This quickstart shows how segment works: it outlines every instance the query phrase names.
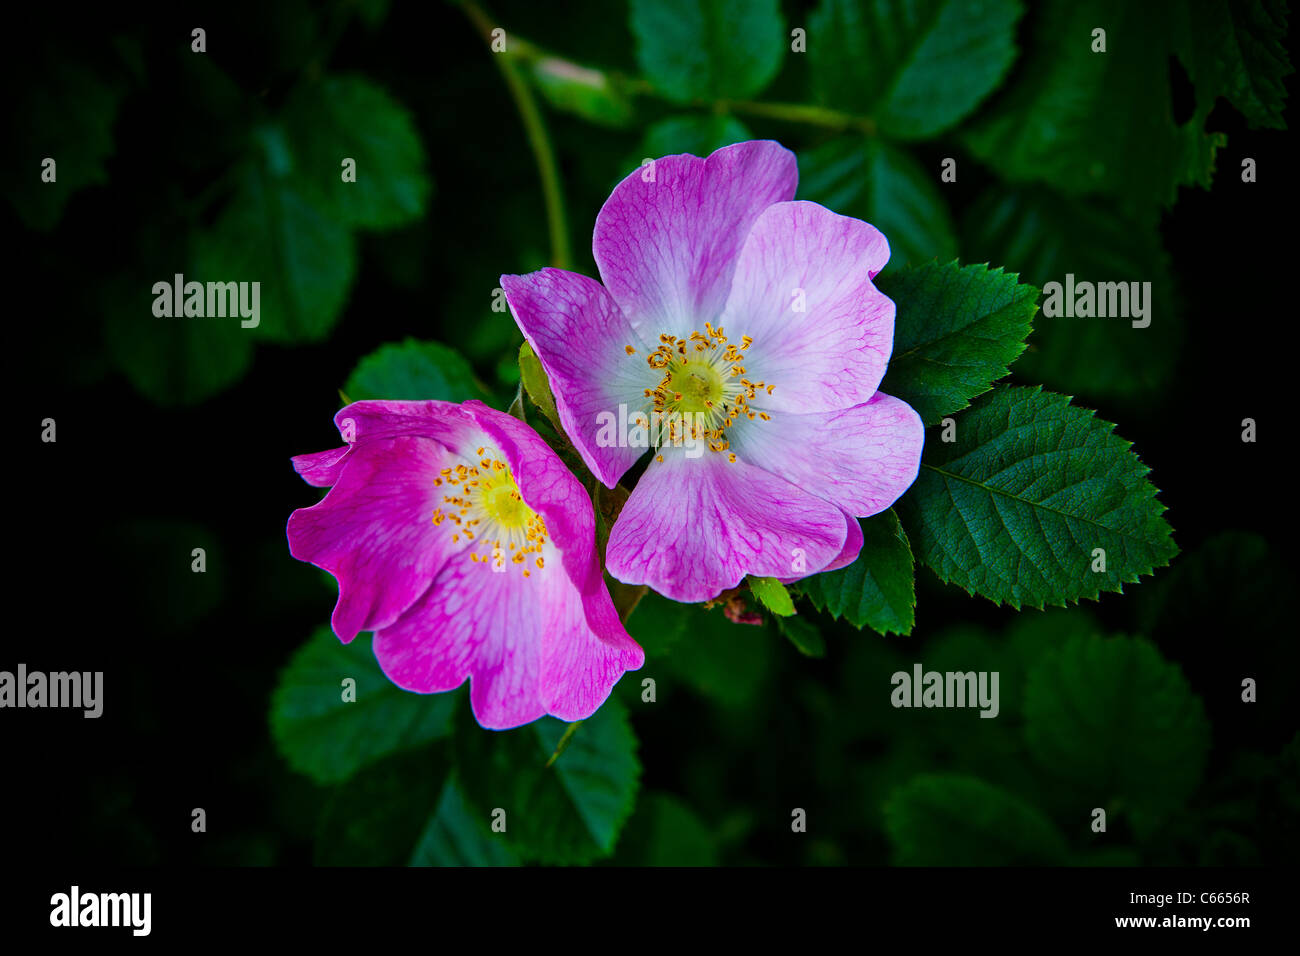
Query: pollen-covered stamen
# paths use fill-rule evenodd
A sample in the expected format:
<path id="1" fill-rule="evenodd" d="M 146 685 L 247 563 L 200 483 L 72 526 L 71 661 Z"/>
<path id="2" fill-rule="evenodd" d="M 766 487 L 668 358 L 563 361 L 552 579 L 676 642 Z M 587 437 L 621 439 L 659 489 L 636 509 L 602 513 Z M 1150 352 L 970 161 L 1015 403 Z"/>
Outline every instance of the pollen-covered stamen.
<path id="1" fill-rule="evenodd" d="M 766 421 L 771 417 L 753 408 L 750 403 L 762 392 L 771 395 L 775 386 L 745 378 L 744 353 L 753 344 L 751 336 L 742 336 L 740 346 L 728 341 L 723 328 L 705 322 L 703 332 L 693 331 L 685 338 L 664 334 L 659 337 L 660 344 L 647 358 L 648 366 L 663 373 L 658 385 L 644 393 L 652 405 L 652 420 L 661 423 L 656 432 L 658 445 L 677 445 L 687 441 L 704 441 L 711 451 L 726 452 L 730 446 L 725 431 L 741 419 Z M 735 461 L 735 454 L 729 454 L 728 461 Z M 635 352 L 628 346 L 628 354 Z"/>
<path id="2" fill-rule="evenodd" d="M 448 489 L 440 506 L 435 508 L 431 519 L 436 526 L 447 525 L 454 542 L 466 541 L 470 562 L 489 564 L 496 572 L 518 567 L 525 578 L 531 577 L 533 570 L 544 568 L 543 553 L 549 539 L 544 519 L 525 503 L 507 463 L 496 452 L 479 447 L 476 462 L 443 468 L 434 485 Z"/>

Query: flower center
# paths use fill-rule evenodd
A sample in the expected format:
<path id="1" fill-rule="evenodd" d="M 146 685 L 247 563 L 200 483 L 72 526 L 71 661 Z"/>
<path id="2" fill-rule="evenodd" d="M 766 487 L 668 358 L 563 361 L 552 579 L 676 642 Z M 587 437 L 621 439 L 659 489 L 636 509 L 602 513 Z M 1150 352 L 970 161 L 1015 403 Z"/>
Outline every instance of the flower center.
<path id="1" fill-rule="evenodd" d="M 768 421 L 771 416 L 752 407 L 752 401 L 763 391 L 770 395 L 775 387 L 745 378 L 744 353 L 752 344 L 751 336 L 743 336 L 739 346 L 729 342 L 722 327 L 714 328 L 710 322 L 705 322 L 703 332 L 693 331 L 685 339 L 666 334 L 659 336 L 660 345 L 646 357 L 648 365 L 662 374 L 657 386 L 644 392 L 652 403 L 652 420 L 658 422 L 659 443 L 679 444 L 684 440 L 706 442 L 710 451 L 728 452 L 729 461 L 736 461 L 735 453 L 730 453 L 726 430 L 742 419 Z M 628 355 L 636 354 L 633 346 L 626 346 Z"/>
<path id="2" fill-rule="evenodd" d="M 501 457 L 485 448 L 478 448 L 479 461 L 475 464 L 459 464 L 441 470 L 440 476 L 434 479 L 435 485 L 449 488 L 441 506 L 434 509 L 432 520 L 437 527 L 449 522 L 453 542 L 460 542 L 462 535 L 469 544 L 468 551 L 471 562 L 489 564 L 494 571 L 504 571 L 513 566 L 521 567 L 523 576 L 530 578 L 533 568 L 542 569 L 545 565 L 543 551 L 549 540 L 544 519 L 525 503 L 509 467 Z"/>

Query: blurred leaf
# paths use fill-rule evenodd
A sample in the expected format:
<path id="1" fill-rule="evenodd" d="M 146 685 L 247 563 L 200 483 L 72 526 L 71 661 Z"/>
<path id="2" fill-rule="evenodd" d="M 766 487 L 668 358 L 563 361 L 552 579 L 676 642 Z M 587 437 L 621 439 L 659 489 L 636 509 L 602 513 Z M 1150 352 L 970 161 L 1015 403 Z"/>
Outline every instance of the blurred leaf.
<path id="1" fill-rule="evenodd" d="M 387 756 L 335 790 L 326 805 L 319 824 L 315 846 L 314 860 L 317 866 L 389 866 L 405 864 L 410 858 L 423 826 L 436 802 L 447 778 L 449 765 L 443 746 Z"/>
<path id="2" fill-rule="evenodd" d="M 1001 653 L 997 666 L 1001 674 L 1002 701 L 1001 705 L 1002 717 L 1010 721 L 1023 716 L 1026 686 L 1030 672 L 1048 652 L 1059 648 L 1072 639 L 1090 638 L 1101 631 L 1095 619 L 1082 605 L 1068 608 L 1054 607 L 1043 610 L 1025 609 L 1016 615 L 1005 630 L 1000 645 Z"/>
<path id="3" fill-rule="evenodd" d="M 146 398 L 161 405 L 194 405 L 240 380 L 252 364 L 255 338 L 252 329 L 243 328 L 239 317 L 156 317 L 152 311 L 155 297 L 151 291 L 155 282 L 174 282 L 174 274 L 149 276 L 123 274 L 109 279 L 103 287 L 104 316 L 103 335 L 106 350 L 134 388 Z M 186 274 L 185 282 L 197 278 Z"/>
<path id="4" fill-rule="evenodd" d="M 1068 852 L 1062 833 L 1034 806 L 1007 792 L 975 778 L 950 774 L 918 776 L 894 792 L 885 809 L 886 826 L 898 864 L 910 866 L 989 866 L 1060 865 L 1067 862 Z"/>
<path id="5" fill-rule="evenodd" d="M 596 124 L 613 127 L 625 127 L 631 123 L 634 111 L 630 96 L 618 81 L 606 73 L 554 57 L 545 56 L 525 64 L 525 74 L 553 107 L 579 116 Z"/>
<path id="6" fill-rule="evenodd" d="M 366 27 L 373 30 L 379 27 L 389 15 L 390 0 L 353 0 L 357 16 Z"/>
<path id="7" fill-rule="evenodd" d="M 922 168 L 911 154 L 878 138 L 839 137 L 799 155 L 799 198 L 820 203 L 835 212 L 867 221 L 882 231 L 890 243 L 892 268 L 937 258 L 945 263 L 958 255 L 955 232 L 947 204 L 936 184 L 936 177 Z"/>
<path id="8" fill-rule="evenodd" d="M 1168 562 L 1177 551 L 1154 485 L 1146 478 L 1149 470 L 1131 451 L 1131 444 L 1113 434 L 1114 425 L 1094 417 L 1093 411 L 1071 406 L 1067 397 L 1034 388 L 999 386 L 957 419 L 955 443 L 928 440 L 918 480 L 899 503 L 899 512 L 918 556 L 942 579 L 995 602 L 1036 607 L 1095 597 L 1103 590 L 1115 591 Z M 1105 550 L 1105 570 L 1093 572 L 1096 548 Z"/>
<path id="9" fill-rule="evenodd" d="M 885 269 L 876 279 L 877 288 L 896 302 L 897 311 L 893 352 L 881 390 L 911 404 L 928 427 L 968 405 L 973 398 L 988 391 L 994 381 L 1003 377 L 1022 351 L 1036 308 L 1037 288 L 1018 282 L 1015 275 L 981 265 L 960 266 L 954 262 L 945 264 L 931 263 L 900 269 Z"/>
<path id="10" fill-rule="evenodd" d="M 277 748 L 293 768 L 324 784 L 345 780 L 362 767 L 391 752 L 413 748 L 449 734 L 450 721 L 461 695 L 457 693 L 422 695 L 402 690 L 390 681 L 377 664 L 368 641 L 358 639 L 345 646 L 327 627 L 320 627 L 294 655 L 282 673 L 271 700 L 270 725 Z M 343 679 L 356 680 L 356 698 L 351 703 L 343 700 Z"/>
<path id="11" fill-rule="evenodd" d="M 711 114 L 669 117 L 654 124 L 647 129 L 642 144 L 643 158 L 653 159 L 680 153 L 687 153 L 703 157 L 722 147 L 751 139 L 752 135 L 745 125 L 732 116 Z"/>
<path id="12" fill-rule="evenodd" d="M 666 657 L 686 633 L 691 616 L 691 606 L 680 604 L 649 590 L 641 599 L 626 624 L 631 635 L 644 649 L 648 660 Z"/>
<path id="13" fill-rule="evenodd" d="M 628 622 L 629 633 L 645 648 L 649 660 L 664 659 L 675 680 L 690 687 L 698 693 L 727 707 L 737 708 L 751 702 L 768 677 L 772 666 L 773 647 L 770 633 L 762 628 L 730 622 L 720 608 L 706 609 L 699 605 L 676 603 L 651 592 L 645 595 Z"/>
<path id="14" fill-rule="evenodd" d="M 743 99 L 759 94 L 777 73 L 786 50 L 787 36 L 777 0 L 630 0 L 630 27 L 637 40 L 636 59 L 647 79 L 668 98 L 683 104 L 698 99 Z"/>
<path id="15" fill-rule="evenodd" d="M 628 823 L 624 837 L 612 862 L 620 866 L 683 867 L 717 866 L 717 851 L 713 832 L 703 824 L 693 811 L 671 793 L 652 792 L 645 795 Z"/>
<path id="16" fill-rule="evenodd" d="M 854 562 L 842 569 L 814 575 L 799 581 L 798 587 L 818 609 L 845 620 L 860 629 L 867 628 L 882 634 L 909 634 L 914 624 L 915 604 L 914 562 L 909 542 L 893 509 L 860 521 L 864 538 L 862 550 Z"/>
<path id="17" fill-rule="evenodd" d="M 1139 627 L 1156 640 L 1174 640 L 1202 626 L 1212 625 L 1226 633 L 1248 619 L 1269 643 L 1291 624 L 1291 611 L 1276 596 L 1296 592 L 1296 577 L 1269 546 L 1267 539 L 1259 534 L 1231 531 L 1214 535 L 1189 552 L 1140 595 L 1137 603 Z M 1294 647 L 1293 641 L 1283 647 Z M 1239 641 L 1248 635 L 1238 635 Z"/>
<path id="18" fill-rule="evenodd" d="M 642 766 L 636 756 L 637 742 L 622 704 L 613 696 L 594 715 L 581 723 L 562 755 L 550 768 L 545 766 L 569 724 L 549 717 L 510 731 L 486 731 L 470 720 L 459 721 L 454 738 L 460 786 L 476 819 L 491 820 L 495 809 L 505 810 L 505 843 L 522 858 L 547 863 L 585 863 L 610 854 L 635 803 Z"/>
<path id="19" fill-rule="evenodd" d="M 1150 281 L 1150 326 L 1136 329 L 1126 320 L 1040 316 L 1028 349 L 1016 369 L 1028 379 L 1067 393 L 1126 398 L 1159 394 L 1174 369 L 1183 338 L 1183 320 L 1155 216 L 1135 220 L 1101 198 L 1071 199 L 1040 187 L 1015 188 L 996 187 L 982 194 L 963 217 L 963 249 L 967 258 L 999 262 L 1040 287 L 1050 281 L 1065 282 L 1068 273 L 1077 281 Z"/>
<path id="20" fill-rule="evenodd" d="M 1201 701 L 1192 692 L 1180 669 L 1162 659 L 1158 651 L 1146 639 L 1075 637 L 1045 655 L 1030 672 L 1025 694 L 1026 740 L 1037 763 L 1077 794 L 1081 806 L 1105 806 L 1119 800 L 1125 808 L 1162 811 L 1184 804 L 1199 785 L 1209 752 L 1209 726 Z"/>
<path id="21" fill-rule="evenodd" d="M 802 655 L 813 658 L 824 658 L 826 653 L 825 641 L 816 625 L 801 617 L 791 616 L 792 617 L 775 618 L 777 628 L 795 647 Z"/>
<path id="22" fill-rule="evenodd" d="M 1278 639 L 1294 630 L 1291 608 L 1277 597 L 1297 592 L 1297 578 L 1280 551 L 1271 548 L 1263 535 L 1241 532 L 1227 532 L 1213 536 L 1188 552 L 1136 596 L 1138 628 L 1168 653 L 1176 653 L 1189 674 L 1211 699 L 1239 700 L 1244 677 L 1255 678 L 1260 688 L 1256 703 L 1236 708 L 1230 719 L 1247 722 L 1251 738 L 1258 731 L 1295 725 L 1295 701 L 1300 693 L 1300 648 L 1296 641 Z M 1216 633 L 1233 635 L 1232 640 L 1211 645 L 1188 644 L 1187 634 Z"/>
<path id="23" fill-rule="evenodd" d="M 1102 193 L 1119 197 L 1129 210 L 1172 204 L 1179 184 L 1209 185 L 1216 148 L 1226 142 L 1221 134 L 1206 134 L 1203 124 L 1211 103 L 1201 100 L 1194 118 L 1181 126 L 1175 124 L 1169 66 L 1171 23 L 1181 16 L 1179 3 L 1114 3 L 1107 0 L 1054 0 L 1036 9 L 1035 27 L 1013 82 L 968 129 L 962 140 L 968 148 L 1005 179 L 1014 182 L 1045 182 L 1075 196 Z M 1098 27 L 1106 30 L 1106 52 L 1093 53 L 1093 32 Z"/>
<path id="24" fill-rule="evenodd" d="M 746 579 L 749 584 L 750 590 L 766 609 L 776 615 L 783 616 L 792 616 L 795 612 L 793 602 L 790 595 L 783 584 L 774 577 L 765 577 L 749 575 Z"/>
<path id="25" fill-rule="evenodd" d="M 65 51 L 51 51 L 37 74 L 24 76 L 21 90 L 10 90 L 15 99 L 4 185 L 4 194 L 28 228 L 47 233 L 57 225 L 72 195 L 86 186 L 108 182 L 104 163 L 114 150 L 113 129 L 127 88 L 124 80 Z M 43 163 L 48 158 L 55 160 L 55 181 L 43 181 Z"/>
<path id="26" fill-rule="evenodd" d="M 260 322 L 245 333 L 280 342 L 318 341 L 326 337 L 343 312 L 357 267 L 355 243 L 349 230 L 316 208 L 290 185 L 285 142 L 277 129 L 265 126 L 259 135 L 265 152 L 264 162 L 241 169 L 237 176 L 238 190 L 214 225 L 196 236 L 194 254 L 186 279 L 204 282 L 260 282 Z M 302 177 L 292 177 L 295 185 L 306 180 Z M 239 319 L 226 321 L 239 325 Z"/>
<path id="27" fill-rule="evenodd" d="M 1288 8 L 1285 0 L 1196 0 L 1184 7 L 1186 18 L 1181 24 L 1187 32 L 1180 45 L 1188 53 L 1184 58 L 1191 78 L 1197 89 L 1198 104 L 1209 110 L 1210 104 L 1200 102 L 1205 96 L 1222 95 L 1245 116 L 1251 127 L 1286 128 L 1283 112 L 1287 95 L 1283 78 L 1293 72 L 1284 43 L 1287 33 Z"/>
<path id="28" fill-rule="evenodd" d="M 104 528 L 99 553 L 114 555 L 115 564 L 123 570 L 122 577 L 130 586 L 117 592 L 118 605 L 142 626 L 151 626 L 167 633 L 199 624 L 222 604 L 230 574 L 224 550 L 212 530 L 193 522 L 134 518 L 116 521 Z M 194 549 L 203 549 L 205 571 L 194 571 Z"/>
<path id="29" fill-rule="evenodd" d="M 389 343 L 364 357 L 350 374 L 343 390 L 352 401 L 371 399 L 402 400 L 437 400 L 455 402 L 477 399 L 490 402 L 492 397 L 477 380 L 469 363 L 456 351 L 440 343 L 407 338 L 400 343 Z"/>
<path id="30" fill-rule="evenodd" d="M 303 82 L 294 90 L 284 109 L 283 122 L 292 155 L 294 188 L 331 224 L 370 229 L 385 229 L 406 224 L 424 214 L 431 189 L 427 158 L 410 113 L 374 83 L 357 75 L 330 75 L 317 82 Z M 344 158 L 355 160 L 356 182 L 342 181 Z"/>
<path id="31" fill-rule="evenodd" d="M 1017 0 L 907 0 L 893 3 L 882 0 L 823 0 L 808 21 L 808 50 L 814 93 L 820 101 L 839 109 L 872 117 L 882 132 L 904 140 L 930 137 L 957 123 L 997 86 L 1016 56 L 1015 27 L 1023 9 Z"/>
<path id="32" fill-rule="evenodd" d="M 444 786 L 441 798 L 420 839 L 410 860 L 410 866 L 517 866 L 519 860 L 505 845 L 505 837 L 490 832 L 487 820 L 478 820 L 466 805 L 462 794 L 455 780 L 450 778 Z"/>

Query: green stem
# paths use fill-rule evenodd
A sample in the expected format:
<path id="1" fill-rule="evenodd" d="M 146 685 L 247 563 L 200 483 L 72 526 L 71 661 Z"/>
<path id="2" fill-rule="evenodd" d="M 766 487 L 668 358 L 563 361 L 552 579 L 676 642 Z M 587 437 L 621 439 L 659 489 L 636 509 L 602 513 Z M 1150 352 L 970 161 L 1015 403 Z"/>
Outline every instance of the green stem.
<path id="1" fill-rule="evenodd" d="M 811 125 L 840 130 L 847 129 L 857 129 L 868 135 L 875 135 L 876 125 L 872 118 L 812 105 L 777 103 L 766 103 L 751 101 L 724 101 L 719 105 L 733 112 L 776 120 Z"/>
<path id="2" fill-rule="evenodd" d="M 513 57 L 507 53 L 493 53 L 493 57 L 502 73 L 520 115 L 530 147 L 536 161 L 545 203 L 550 240 L 552 265 L 562 269 L 571 269 L 571 257 L 561 184 L 555 155 L 538 106 Z M 477 29 L 490 44 L 492 31 L 497 28 L 483 10 L 474 2 L 464 2 L 461 7 Z M 507 44 L 515 41 L 507 37 Z"/>
<path id="3" fill-rule="evenodd" d="M 564 733 L 558 743 L 555 750 L 544 766 L 547 768 L 551 767 L 567 747 L 570 741 L 583 721 L 577 721 L 568 725 Z"/>

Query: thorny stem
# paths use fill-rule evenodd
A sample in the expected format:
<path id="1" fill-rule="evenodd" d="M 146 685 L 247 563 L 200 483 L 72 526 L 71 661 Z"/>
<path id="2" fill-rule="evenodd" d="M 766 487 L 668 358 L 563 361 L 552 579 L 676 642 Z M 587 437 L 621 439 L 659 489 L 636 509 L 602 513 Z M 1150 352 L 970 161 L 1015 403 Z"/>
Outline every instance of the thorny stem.
<path id="1" fill-rule="evenodd" d="M 545 203 L 550 240 L 552 265 L 562 269 L 571 269 L 571 259 L 561 183 L 554 151 L 537 105 L 531 91 L 521 75 L 513 57 L 506 53 L 494 53 L 493 57 L 502 73 L 520 115 L 530 147 L 536 161 Z M 479 32 L 490 44 L 492 31 L 497 28 L 485 12 L 471 0 L 460 5 Z M 520 42 L 507 37 L 507 44 Z"/>

